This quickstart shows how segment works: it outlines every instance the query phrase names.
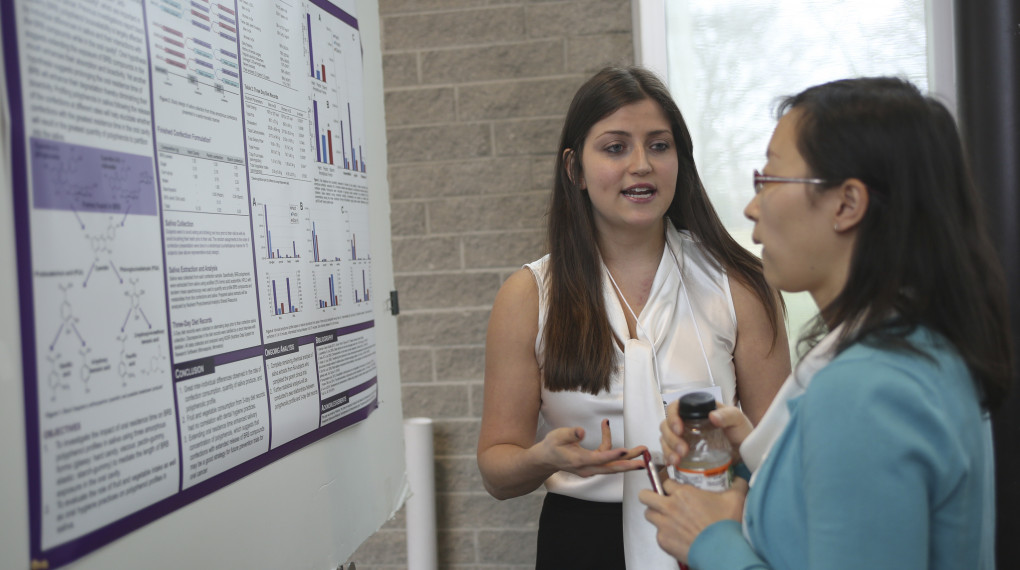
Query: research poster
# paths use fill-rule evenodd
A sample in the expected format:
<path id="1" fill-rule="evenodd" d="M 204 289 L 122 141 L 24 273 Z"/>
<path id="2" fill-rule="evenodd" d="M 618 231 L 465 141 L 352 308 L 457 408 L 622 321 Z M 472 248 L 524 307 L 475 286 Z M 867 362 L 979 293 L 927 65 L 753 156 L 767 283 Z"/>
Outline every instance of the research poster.
<path id="1" fill-rule="evenodd" d="M 322 437 L 365 419 L 378 406 L 371 250 L 368 222 L 370 157 L 366 157 L 361 39 L 352 0 L 0 0 L 12 154 L 27 420 L 32 567 L 57 568 Z"/>

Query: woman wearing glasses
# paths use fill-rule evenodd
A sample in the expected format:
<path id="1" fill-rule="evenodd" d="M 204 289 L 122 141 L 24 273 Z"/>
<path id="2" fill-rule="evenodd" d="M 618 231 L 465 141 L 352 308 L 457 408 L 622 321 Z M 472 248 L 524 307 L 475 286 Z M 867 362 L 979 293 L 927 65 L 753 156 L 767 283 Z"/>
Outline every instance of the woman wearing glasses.
<path id="1" fill-rule="evenodd" d="M 755 173 L 755 195 L 744 212 L 755 224 L 753 237 L 762 244 L 765 279 L 780 290 L 809 292 L 821 311 L 806 340 L 814 346 L 802 359 L 755 430 L 737 409 L 723 407 L 712 420 L 725 428 L 752 472 L 749 489 L 741 479 L 726 493 L 712 494 L 667 481 L 665 498 L 643 491 L 647 518 L 658 527 L 658 543 L 672 555 L 698 569 L 773 568 L 994 568 L 994 528 L 993 446 L 988 412 L 1002 402 L 1010 384 L 1011 358 L 1003 275 L 990 243 L 953 119 L 944 106 L 906 82 L 891 77 L 842 80 L 814 87 L 784 101 L 762 174 Z M 667 460 L 674 463 L 686 452 L 675 408 L 662 425 L 661 443 Z"/>
<path id="2" fill-rule="evenodd" d="M 695 167 L 689 130 L 662 82 L 640 68 L 608 68 L 581 86 L 569 108 L 560 142 L 548 226 L 550 254 L 511 275 L 497 295 L 490 318 L 486 348 L 484 409 L 478 447 L 478 464 L 487 490 L 499 500 L 524 495 L 544 484 L 548 490 L 539 523 L 537 568 L 673 568 L 678 565 L 655 544 L 655 528 L 644 519 L 644 508 L 637 500 L 637 491 L 650 485 L 637 456 L 658 440 L 664 402 L 692 389 L 713 391 L 720 400 L 739 405 L 756 422 L 789 371 L 789 358 L 778 297 L 765 283 L 759 263 L 728 236 L 710 204 Z"/>

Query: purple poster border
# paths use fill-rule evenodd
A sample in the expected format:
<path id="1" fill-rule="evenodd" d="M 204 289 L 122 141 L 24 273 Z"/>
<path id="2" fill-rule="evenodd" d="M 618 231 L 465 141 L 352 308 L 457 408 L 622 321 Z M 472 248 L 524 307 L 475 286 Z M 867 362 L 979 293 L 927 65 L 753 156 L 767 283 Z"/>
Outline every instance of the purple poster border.
<path id="1" fill-rule="evenodd" d="M 3 48 L 11 131 L 11 168 L 18 292 L 21 330 L 21 337 L 27 454 L 27 475 L 29 506 L 30 555 L 35 558 L 41 549 L 41 460 L 39 449 L 38 401 L 34 309 L 34 296 L 31 277 L 32 271 L 30 241 L 29 200 L 23 100 L 21 89 L 20 60 L 15 22 L 17 18 L 14 0 L 0 0 L 0 9 L 6 16 L 0 20 Z"/>
<path id="2" fill-rule="evenodd" d="M 377 394 L 371 404 L 337 420 L 301 436 L 212 478 L 115 521 L 106 526 L 44 552 L 49 568 L 56 568 L 74 561 L 154 521 L 245 477 L 298 450 L 345 428 L 365 420 L 379 405 Z M 378 378 L 374 378 L 351 390 L 348 394 L 356 394 L 377 387 Z M 37 560 L 43 553 L 33 551 L 32 556 Z M 33 535 L 33 543 L 40 537 Z"/>
<path id="3" fill-rule="evenodd" d="M 2 43 L 11 131 L 11 174 L 20 323 L 27 452 L 27 491 L 29 511 L 30 560 L 24 561 L 27 568 L 36 560 L 44 561 L 48 568 L 56 568 L 70 563 L 154 521 L 245 477 L 298 450 L 366 419 L 379 407 L 378 392 L 370 404 L 198 484 L 178 492 L 163 500 L 118 519 L 99 529 L 44 551 L 42 547 L 41 478 L 36 353 L 30 229 L 31 197 L 28 181 L 28 150 L 25 136 L 24 105 L 18 44 L 16 0 L 0 0 L 0 11 L 6 15 L 0 21 L 0 39 Z M 326 0 L 308 0 L 312 4 L 354 28 L 359 29 L 357 19 Z M 262 345 L 212 357 L 217 365 L 262 355 Z M 326 331 L 338 337 L 374 327 L 374 320 Z M 346 392 L 349 396 L 378 388 L 377 376 Z M 300 344 L 315 343 L 315 333 L 294 339 Z"/>
<path id="4" fill-rule="evenodd" d="M 355 29 L 359 29 L 357 19 L 340 8 L 326 0 L 309 0 L 310 3 L 321 9 Z"/>

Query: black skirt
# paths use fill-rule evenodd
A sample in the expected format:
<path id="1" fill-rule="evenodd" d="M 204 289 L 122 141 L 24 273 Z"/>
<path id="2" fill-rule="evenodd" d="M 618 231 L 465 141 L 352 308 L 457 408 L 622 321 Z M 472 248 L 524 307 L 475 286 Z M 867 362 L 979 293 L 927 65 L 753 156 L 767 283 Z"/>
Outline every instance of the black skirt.
<path id="1" fill-rule="evenodd" d="M 536 570 L 622 570 L 626 568 L 623 543 L 622 504 L 587 501 L 550 492 L 546 494 L 540 518 L 538 532 Z"/>

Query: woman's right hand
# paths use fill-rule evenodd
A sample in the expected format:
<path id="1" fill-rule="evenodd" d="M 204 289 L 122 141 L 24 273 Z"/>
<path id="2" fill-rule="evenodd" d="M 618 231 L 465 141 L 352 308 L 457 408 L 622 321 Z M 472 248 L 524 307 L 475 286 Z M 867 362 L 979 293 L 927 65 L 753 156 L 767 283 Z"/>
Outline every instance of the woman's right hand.
<path id="1" fill-rule="evenodd" d="M 620 448 L 612 448 L 611 434 L 608 419 L 603 419 L 602 424 L 602 440 L 600 446 L 595 450 L 586 449 L 580 445 L 585 435 L 585 430 L 580 427 L 555 429 L 548 433 L 535 448 L 539 462 L 557 471 L 566 471 L 582 477 L 589 477 L 593 475 L 624 472 L 644 468 L 643 462 L 638 458 L 646 450 L 646 446 L 639 446 L 632 449 Z"/>
<path id="2" fill-rule="evenodd" d="M 668 406 L 665 420 L 660 425 L 660 443 L 662 448 L 664 461 L 667 465 L 679 466 L 680 462 L 689 450 L 687 445 L 683 438 L 683 422 L 679 415 L 679 402 L 675 401 Z M 717 408 L 709 414 L 709 419 L 713 425 L 722 429 L 732 446 L 736 450 L 753 429 L 753 425 L 738 407 L 719 404 Z"/>
<path id="3" fill-rule="evenodd" d="M 514 273 L 499 290 L 490 315 L 486 345 L 483 411 L 478 440 L 477 459 L 483 485 L 494 498 L 501 500 L 520 496 L 534 491 L 556 472 L 562 470 L 584 477 L 602 473 L 612 473 L 643 468 L 643 461 L 632 461 L 644 451 L 644 446 L 630 450 L 612 447 L 608 422 L 603 422 L 601 444 L 594 450 L 582 448 L 581 443 L 585 433 L 580 427 L 555 429 L 537 441 L 537 432 L 542 400 L 542 376 L 535 349 L 538 334 L 539 294 L 537 282 L 529 269 L 525 268 Z"/>

